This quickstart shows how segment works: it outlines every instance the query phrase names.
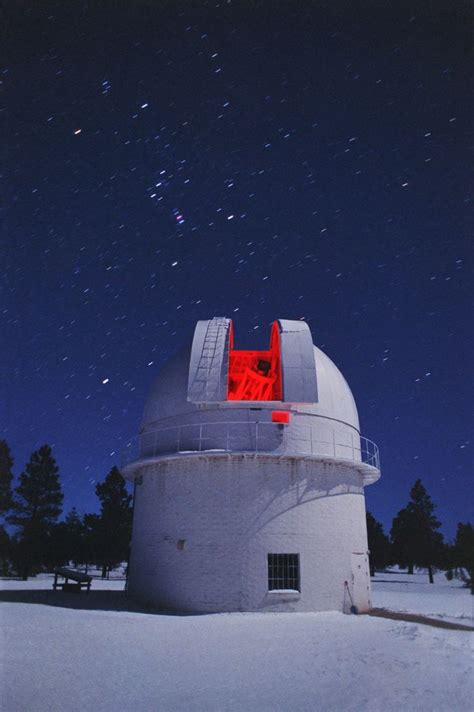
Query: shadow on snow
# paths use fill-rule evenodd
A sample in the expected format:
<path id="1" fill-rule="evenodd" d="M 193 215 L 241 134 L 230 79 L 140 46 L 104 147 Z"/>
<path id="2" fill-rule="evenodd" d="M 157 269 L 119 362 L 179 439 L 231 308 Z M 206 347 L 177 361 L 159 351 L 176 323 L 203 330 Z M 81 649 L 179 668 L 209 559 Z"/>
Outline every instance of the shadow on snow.
<path id="1" fill-rule="evenodd" d="M 55 607 L 81 610 L 110 611 L 164 615 L 171 616 L 196 615 L 171 610 L 159 609 L 149 604 L 136 600 L 124 591 L 92 590 L 88 592 L 67 592 L 38 589 L 24 589 L 20 590 L 0 590 L 0 602 L 35 604 L 45 605 Z"/>

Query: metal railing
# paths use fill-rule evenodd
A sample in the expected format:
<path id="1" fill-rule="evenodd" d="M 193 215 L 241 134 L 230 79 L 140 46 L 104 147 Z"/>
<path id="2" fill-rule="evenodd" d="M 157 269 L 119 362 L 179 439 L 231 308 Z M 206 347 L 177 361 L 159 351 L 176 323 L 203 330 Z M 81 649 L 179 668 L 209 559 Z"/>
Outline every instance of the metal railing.
<path id="1" fill-rule="evenodd" d="M 376 444 L 363 436 L 350 432 L 343 438 L 342 434 L 333 430 L 331 439 L 319 439 L 314 428 L 305 423 L 288 426 L 277 423 L 261 421 L 219 421 L 217 422 L 205 422 L 168 426 L 143 433 L 130 441 L 121 453 L 121 466 L 124 467 L 137 460 L 176 454 L 210 453 L 215 452 L 267 454 L 304 456 L 317 456 L 366 464 L 380 470 L 379 450 Z"/>

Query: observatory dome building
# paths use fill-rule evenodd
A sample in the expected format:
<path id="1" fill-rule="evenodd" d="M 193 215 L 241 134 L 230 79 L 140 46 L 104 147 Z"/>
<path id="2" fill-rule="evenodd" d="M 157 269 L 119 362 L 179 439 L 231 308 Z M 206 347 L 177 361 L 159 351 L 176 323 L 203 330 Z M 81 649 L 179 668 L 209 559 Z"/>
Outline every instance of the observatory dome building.
<path id="1" fill-rule="evenodd" d="M 277 320 L 272 324 L 268 351 L 252 351 L 235 349 L 232 322 L 226 317 L 197 322 L 192 344 L 172 358 L 161 371 L 147 400 L 138 442 L 128 445 L 121 473 L 135 484 L 134 517 L 128 588 L 132 594 L 162 607 L 188 611 L 348 611 L 355 605 L 360 612 L 371 607 L 364 488 L 381 477 L 377 445 L 361 436 L 356 406 L 348 384 L 333 362 L 313 344 L 309 327 L 302 321 Z"/>

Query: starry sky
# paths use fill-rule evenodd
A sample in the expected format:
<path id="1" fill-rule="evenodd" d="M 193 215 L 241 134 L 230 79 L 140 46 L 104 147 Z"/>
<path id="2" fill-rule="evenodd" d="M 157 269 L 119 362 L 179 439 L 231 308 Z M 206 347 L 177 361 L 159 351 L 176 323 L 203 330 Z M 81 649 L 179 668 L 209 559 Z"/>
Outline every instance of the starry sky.
<path id="1" fill-rule="evenodd" d="M 366 490 L 369 510 L 389 529 L 393 515 L 406 503 L 410 487 L 420 476 L 434 500 L 447 537 L 453 537 L 457 521 L 473 518 L 472 455 L 472 337 L 468 307 L 472 179 L 469 167 L 472 113 L 471 42 L 472 15 L 467 3 L 249 1 L 53 2 L 10 2 L 4 32 L 2 139 L 3 188 L 1 255 L 0 435 L 12 446 L 17 476 L 33 450 L 45 442 L 52 444 L 64 484 L 66 511 L 74 505 L 82 512 L 97 510 L 94 487 L 120 459 L 120 452 L 138 429 L 146 395 L 163 362 L 191 338 L 196 320 L 228 315 L 234 321 L 237 348 L 265 348 L 274 318 L 306 319 L 316 344 L 332 358 L 347 378 L 358 404 L 362 433 L 380 445 L 383 479 Z"/>

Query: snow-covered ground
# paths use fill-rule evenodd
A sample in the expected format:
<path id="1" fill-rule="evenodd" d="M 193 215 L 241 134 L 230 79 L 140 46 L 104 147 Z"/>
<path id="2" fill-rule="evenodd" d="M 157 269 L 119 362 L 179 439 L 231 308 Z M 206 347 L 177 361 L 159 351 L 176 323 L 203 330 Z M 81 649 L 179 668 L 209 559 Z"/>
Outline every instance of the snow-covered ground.
<path id="1" fill-rule="evenodd" d="M 1 584 L 0 626 L 1 675 L 0 680 L 0 708 L 6 712 L 73 710 L 158 712 L 177 711 L 300 712 L 422 710 L 459 712 L 472 709 L 474 695 L 473 634 L 366 616 L 347 616 L 337 613 L 294 614 L 229 614 L 176 616 L 145 612 L 128 604 L 122 591 L 123 581 L 94 581 L 91 595 L 50 592 L 51 577 L 42 576 L 25 582 L 4 580 Z M 422 576 L 407 577 L 402 574 L 378 574 L 373 585 L 375 606 L 446 617 L 469 624 L 465 611 L 471 610 L 473 597 L 455 581 L 449 582 L 441 575 L 429 590 Z"/>
<path id="2" fill-rule="evenodd" d="M 372 580 L 372 602 L 373 606 L 401 612 L 415 613 L 438 619 L 470 626 L 474 626 L 474 598 L 459 580 L 455 579 L 448 581 L 443 572 L 439 572 L 434 575 L 434 584 L 429 583 L 427 573 L 418 571 L 411 575 L 395 571 L 378 572 Z"/>

